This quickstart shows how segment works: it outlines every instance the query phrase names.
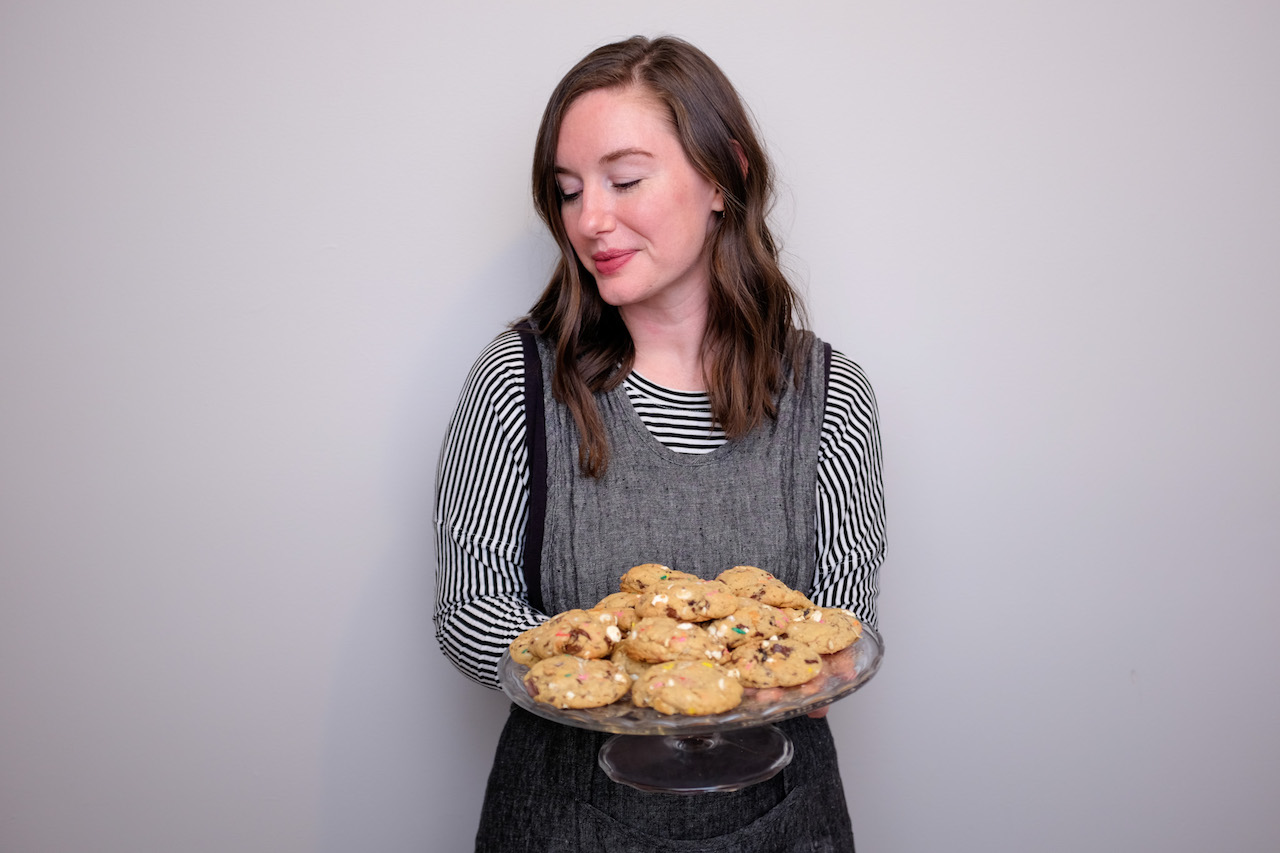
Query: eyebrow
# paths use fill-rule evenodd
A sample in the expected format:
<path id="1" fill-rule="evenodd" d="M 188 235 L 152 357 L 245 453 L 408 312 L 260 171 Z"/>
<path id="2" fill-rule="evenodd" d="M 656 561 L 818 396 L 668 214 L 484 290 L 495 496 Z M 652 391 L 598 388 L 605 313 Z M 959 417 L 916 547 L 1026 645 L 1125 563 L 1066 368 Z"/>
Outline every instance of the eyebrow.
<path id="1" fill-rule="evenodd" d="M 650 158 L 654 156 L 649 152 L 640 148 L 631 147 L 616 150 L 608 153 L 600 158 L 600 164 L 608 164 L 618 160 L 633 156 L 640 156 Z M 573 174 L 572 171 L 558 165 L 555 168 L 555 174 Z"/>

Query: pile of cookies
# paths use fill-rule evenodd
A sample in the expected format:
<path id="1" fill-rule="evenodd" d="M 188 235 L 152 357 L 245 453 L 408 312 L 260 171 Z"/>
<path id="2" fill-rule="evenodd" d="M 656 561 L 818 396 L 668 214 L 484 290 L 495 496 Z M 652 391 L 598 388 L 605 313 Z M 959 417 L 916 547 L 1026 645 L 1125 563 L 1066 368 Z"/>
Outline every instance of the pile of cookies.
<path id="1" fill-rule="evenodd" d="M 853 644 L 861 634 L 861 623 L 847 610 L 820 607 L 761 568 L 737 565 L 710 581 L 651 562 L 630 569 L 621 577 L 621 591 L 608 596 L 590 609 L 569 610 L 518 636 L 509 648 L 513 661 L 531 667 L 523 682 L 532 698 L 559 708 L 592 708 L 606 706 L 630 696 L 633 704 L 667 714 L 699 715 L 721 713 L 737 707 L 747 690 L 792 687 L 811 681 L 822 669 L 822 656 L 837 653 Z"/>

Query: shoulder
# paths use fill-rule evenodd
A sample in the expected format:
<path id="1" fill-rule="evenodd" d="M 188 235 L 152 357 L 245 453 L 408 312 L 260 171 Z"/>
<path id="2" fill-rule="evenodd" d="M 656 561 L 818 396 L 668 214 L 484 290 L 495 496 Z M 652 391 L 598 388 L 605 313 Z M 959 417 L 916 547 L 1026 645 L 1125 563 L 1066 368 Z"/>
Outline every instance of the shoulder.
<path id="1" fill-rule="evenodd" d="M 823 428 L 824 433 L 828 441 L 849 433 L 864 434 L 875 429 L 878 416 L 875 396 L 869 379 L 861 366 L 840 351 L 833 349 L 831 355 Z"/>
<path id="2" fill-rule="evenodd" d="M 843 353 L 833 348 L 831 353 L 829 383 L 830 388 L 844 394 L 855 395 L 874 402 L 874 395 L 870 381 L 862 367 Z"/>
<path id="3" fill-rule="evenodd" d="M 523 354 L 520 334 L 507 329 L 487 344 L 474 361 L 463 386 L 454 416 L 453 429 L 467 436 L 497 427 L 509 432 L 523 430 L 524 406 L 524 379 Z"/>
<path id="4" fill-rule="evenodd" d="M 523 394 L 524 374 L 523 352 L 520 334 L 513 330 L 505 330 L 487 344 L 473 363 L 466 380 L 463 393 L 464 398 L 484 398 L 490 400 Z"/>
<path id="5" fill-rule="evenodd" d="M 474 363 L 471 372 L 473 376 L 493 378 L 510 377 L 514 376 L 523 382 L 523 348 L 520 335 L 517 331 L 508 329 L 496 336 L 481 352 Z"/>

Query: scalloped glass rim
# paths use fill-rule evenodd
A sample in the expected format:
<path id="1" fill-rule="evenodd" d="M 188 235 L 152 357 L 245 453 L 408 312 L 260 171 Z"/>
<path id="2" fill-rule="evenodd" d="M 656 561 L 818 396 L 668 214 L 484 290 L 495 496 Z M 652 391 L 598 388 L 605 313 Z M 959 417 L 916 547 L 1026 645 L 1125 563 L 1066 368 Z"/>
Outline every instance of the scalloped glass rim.
<path id="1" fill-rule="evenodd" d="M 562 709 L 534 700 L 527 691 L 522 680 L 529 667 L 513 662 L 505 651 L 498 668 L 500 684 L 507 696 L 520 707 L 537 715 L 564 724 L 609 733 L 679 736 L 736 729 L 769 724 L 811 712 L 846 696 L 860 688 L 878 671 L 883 655 L 883 644 L 878 634 L 864 626 L 861 638 L 851 647 L 835 654 L 824 656 L 823 671 L 808 683 L 793 688 L 760 690 L 748 689 L 743 701 L 737 708 L 721 714 L 698 716 L 664 715 L 652 709 L 635 707 L 627 697 L 606 707 L 589 709 Z"/>

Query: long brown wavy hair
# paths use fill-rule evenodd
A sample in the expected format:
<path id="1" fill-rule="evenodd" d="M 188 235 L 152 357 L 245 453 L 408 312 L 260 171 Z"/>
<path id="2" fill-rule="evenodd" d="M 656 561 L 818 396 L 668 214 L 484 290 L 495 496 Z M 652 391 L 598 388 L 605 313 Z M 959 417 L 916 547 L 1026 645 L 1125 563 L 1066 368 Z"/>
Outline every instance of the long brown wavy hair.
<path id="1" fill-rule="evenodd" d="M 650 39 L 638 36 L 593 50 L 564 76 L 549 100 L 538 131 L 532 173 L 534 205 L 559 246 L 561 256 L 546 288 L 528 316 L 555 348 L 552 394 L 570 409 L 580 433 L 579 466 L 584 475 L 598 477 L 606 471 L 610 449 L 594 394 L 616 388 L 634 364 L 634 343 L 617 310 L 601 299 L 593 276 L 578 259 L 563 224 L 555 158 L 563 118 L 574 100 L 593 90 L 638 87 L 666 107 L 675 132 L 691 165 L 722 192 L 725 210 L 708 237 L 711 282 L 708 321 L 702 345 L 705 379 L 714 418 L 730 439 L 744 435 L 768 417 L 775 417 L 787 359 L 797 366 L 800 356 L 793 331 L 803 326 L 803 304 L 779 267 L 777 246 L 766 221 L 773 197 L 772 169 L 749 116 L 732 84 L 710 58 L 691 44 L 673 37 Z"/>

